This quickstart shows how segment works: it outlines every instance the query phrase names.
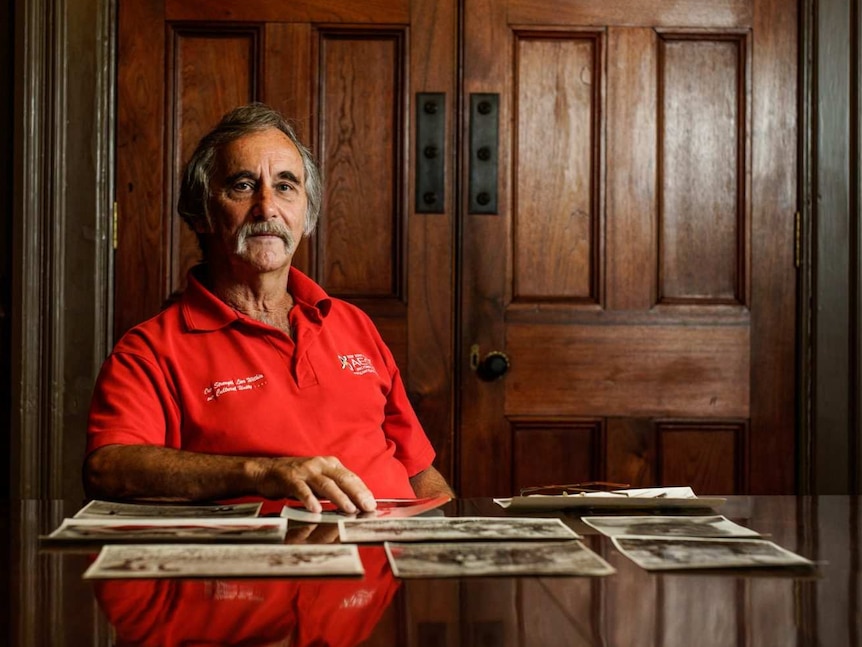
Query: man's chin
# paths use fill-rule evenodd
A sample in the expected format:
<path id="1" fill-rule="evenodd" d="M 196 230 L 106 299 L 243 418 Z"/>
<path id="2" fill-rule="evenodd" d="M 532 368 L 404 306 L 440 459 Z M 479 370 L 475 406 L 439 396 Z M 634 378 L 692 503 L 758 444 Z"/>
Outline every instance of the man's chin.
<path id="1" fill-rule="evenodd" d="M 286 253 L 285 247 L 283 246 L 278 252 L 265 250 L 256 250 L 248 249 L 244 253 L 238 254 L 236 258 L 244 265 L 248 266 L 261 273 L 277 271 L 289 267 L 292 259 L 292 255 Z"/>

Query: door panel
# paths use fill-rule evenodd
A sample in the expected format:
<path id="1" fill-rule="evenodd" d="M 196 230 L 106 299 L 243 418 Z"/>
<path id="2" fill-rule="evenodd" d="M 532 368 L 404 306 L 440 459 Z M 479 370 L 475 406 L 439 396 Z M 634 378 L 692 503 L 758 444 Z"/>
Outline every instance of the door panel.
<path id="1" fill-rule="evenodd" d="M 391 0 L 369 3 L 338 0 L 307 2 L 206 2 L 131 0 L 120 5 L 117 203 L 119 215 L 116 271 L 115 334 L 156 313 L 170 296 L 184 289 L 187 270 L 201 259 L 196 239 L 175 212 L 182 167 L 197 141 L 233 106 L 259 99 L 284 112 L 316 154 L 325 181 L 322 213 L 317 233 L 301 244 L 293 263 L 321 283 L 330 294 L 357 303 L 372 317 L 395 355 L 410 397 L 438 453 L 437 467 L 449 478 L 453 477 L 452 359 L 453 355 L 452 266 L 453 193 L 447 192 L 443 213 L 416 214 L 411 210 L 413 186 L 413 98 L 417 92 L 441 92 L 445 97 L 447 155 L 453 152 L 456 66 L 457 15 L 455 2 Z M 446 173 L 453 173 L 451 159 L 446 159 Z"/>
<path id="2" fill-rule="evenodd" d="M 461 348 L 506 351 L 512 366 L 503 378 L 487 383 L 465 363 L 461 417 L 461 494 L 504 495 L 538 482 L 613 479 L 638 485 L 685 484 L 700 492 L 793 491 L 794 463 L 787 450 L 771 455 L 767 448 L 793 445 L 793 315 L 770 333 L 760 323 L 777 311 L 794 312 L 793 224 L 795 189 L 771 158 L 795 164 L 795 122 L 787 120 L 766 130 L 767 112 L 751 109 L 795 88 L 790 70 L 751 61 L 781 42 L 791 59 L 796 30 L 787 22 L 770 20 L 778 5 L 755 1 L 665 6 L 663 2 L 564 3 L 470 0 L 465 3 L 465 93 L 499 93 L 499 195 L 496 215 L 463 215 L 462 313 Z M 755 415 L 754 402 L 782 402 L 766 415 Z"/>

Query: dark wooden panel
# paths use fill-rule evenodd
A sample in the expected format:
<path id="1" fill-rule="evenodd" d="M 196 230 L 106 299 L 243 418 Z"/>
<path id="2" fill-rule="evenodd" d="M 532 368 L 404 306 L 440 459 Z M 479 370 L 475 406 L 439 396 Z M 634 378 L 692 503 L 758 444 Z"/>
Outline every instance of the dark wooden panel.
<path id="1" fill-rule="evenodd" d="M 168 163 L 170 168 L 171 190 L 166 192 L 165 212 L 171 215 L 170 241 L 168 247 L 170 258 L 165 260 L 165 266 L 170 268 L 170 287 L 173 292 L 185 289 L 187 270 L 202 259 L 196 235 L 176 213 L 176 207 L 183 168 L 199 141 L 219 120 L 224 114 L 236 106 L 248 103 L 256 98 L 258 68 L 259 34 L 257 30 L 248 28 L 215 30 L 211 27 L 197 28 L 187 25 L 172 31 L 171 60 L 168 70 L 169 105 L 168 128 L 171 144 Z"/>
<path id="2" fill-rule="evenodd" d="M 443 214 L 416 214 L 412 210 L 415 204 L 414 163 L 416 151 L 412 149 L 404 168 L 409 179 L 406 271 L 407 277 L 407 347 L 408 363 L 401 365 L 409 397 L 437 453 L 436 468 L 455 484 L 455 434 L 454 429 L 456 380 L 454 367 L 455 337 L 454 321 L 455 287 L 454 206 L 457 202 L 455 178 L 457 89 L 459 80 L 458 51 L 458 0 L 413 0 L 410 4 L 411 11 L 409 97 L 411 102 L 406 114 L 411 116 L 416 111 L 412 101 L 417 93 L 431 91 L 445 94 L 445 179 L 447 186 Z M 408 138 L 411 147 L 415 146 L 415 123 L 411 123 Z"/>
<path id="3" fill-rule="evenodd" d="M 459 580 L 417 580 L 411 580 L 411 586 L 398 594 L 404 599 L 405 636 L 402 636 L 401 643 L 414 647 L 435 647 L 439 645 L 457 645 L 460 638 L 459 629 L 461 597 Z"/>
<path id="4" fill-rule="evenodd" d="M 657 424 L 659 442 L 660 484 L 669 486 L 690 485 L 697 494 L 716 494 L 725 495 L 737 493 L 745 489 L 746 458 L 744 454 L 746 426 L 743 422 L 735 423 L 661 422 Z"/>
<path id="5" fill-rule="evenodd" d="M 656 303 L 657 297 L 657 100 L 657 48 L 655 31 L 651 29 L 610 29 L 608 36 L 608 80 L 607 101 L 608 121 L 614 125 L 606 130 L 607 146 L 607 169 L 623 168 L 626 173 L 608 173 L 606 194 L 607 214 L 607 283 L 605 301 L 607 309 L 628 310 L 647 309 Z"/>
<path id="6" fill-rule="evenodd" d="M 164 168 L 165 54 L 165 33 L 162 2 L 124 2 L 118 9 L 119 33 L 123 35 L 118 42 L 118 79 L 116 200 L 118 209 L 117 244 L 115 259 L 115 337 L 158 311 L 168 291 L 167 270 L 162 261 L 165 257 L 164 240 L 169 222 L 164 213 L 164 185 L 167 175 Z"/>
<path id="7" fill-rule="evenodd" d="M 848 473 L 846 455 L 861 448 L 859 427 L 862 401 L 859 397 L 860 345 L 859 309 L 862 304 L 859 294 L 858 247 L 860 188 L 858 183 L 860 112 L 852 109 L 854 94 L 858 102 L 859 80 L 853 78 L 853 69 L 859 70 L 859 34 L 852 18 L 854 4 L 841 0 L 818 2 L 815 42 L 818 46 L 815 71 L 817 92 L 813 115 L 817 137 L 814 168 L 818 170 L 811 202 L 814 211 L 811 254 L 818 264 L 812 274 L 816 295 L 813 330 L 817 352 L 811 356 L 814 363 L 811 385 L 815 396 L 812 465 L 817 486 L 813 492 L 824 494 L 859 492 L 860 465 Z"/>
<path id="8" fill-rule="evenodd" d="M 744 326 L 584 325 L 529 325 L 513 324 L 508 327 L 506 347 L 513 365 L 505 378 L 506 415 L 603 415 L 645 417 L 695 417 L 706 411 L 715 416 L 747 418 L 749 406 L 749 330 Z"/>
<path id="9" fill-rule="evenodd" d="M 513 438 L 513 494 L 524 487 L 552 484 L 578 483 L 597 479 L 602 476 L 602 463 L 599 449 L 601 445 L 602 422 L 598 420 L 545 420 L 537 419 L 516 419 L 511 421 Z"/>
<path id="10" fill-rule="evenodd" d="M 519 612 L 520 592 L 517 579 L 502 581 L 490 589 L 482 586 L 481 580 L 474 578 L 462 578 L 460 615 L 461 641 L 454 645 L 479 645 L 491 647 L 508 647 L 511 643 L 511 637 L 519 635 L 521 614 Z"/>
<path id="11" fill-rule="evenodd" d="M 793 493 L 796 487 L 795 355 L 796 327 L 796 271 L 794 260 L 794 215 L 797 208 L 798 141 L 797 130 L 798 9 L 796 3 L 779 0 L 760 0 L 755 5 L 755 20 L 751 78 L 758 80 L 752 103 L 752 133 L 757 145 L 752 145 L 751 274 L 752 334 L 751 379 L 751 493 Z"/>
<path id="12" fill-rule="evenodd" d="M 597 645 L 606 644 L 601 635 L 602 629 L 598 601 L 600 591 L 595 578 L 584 577 L 565 582 L 560 578 L 523 578 L 519 579 L 518 616 L 520 620 L 520 634 L 528 638 L 523 644 L 536 646 L 575 645 Z M 574 621 L 585 641 L 560 640 L 571 631 Z M 511 639 L 501 644 L 514 646 L 519 644 Z M 586 636 L 592 639 L 587 643 Z"/>
<path id="13" fill-rule="evenodd" d="M 704 578 L 694 587 L 687 586 L 678 578 L 666 578 L 661 582 L 660 597 L 661 605 L 658 611 L 661 616 L 660 623 L 663 635 L 657 636 L 656 645 L 697 645 L 701 647 L 715 647 L 731 645 L 761 644 L 746 641 L 739 636 L 745 636 L 744 616 L 740 617 L 744 608 L 741 602 L 745 592 L 745 579 L 727 579 Z M 695 627 L 685 619 L 696 613 L 709 618 L 709 630 L 704 631 L 704 626 Z M 771 637 L 765 644 L 791 646 L 795 643 L 774 642 Z"/>
<path id="14" fill-rule="evenodd" d="M 744 303 L 742 254 L 745 250 L 744 183 L 746 165 L 743 145 L 745 128 L 744 75 L 744 42 L 741 38 L 681 37 L 665 34 L 660 39 L 660 115 L 659 134 L 661 149 L 660 185 L 660 300 L 664 302 L 699 301 L 726 303 Z"/>
<path id="15" fill-rule="evenodd" d="M 606 422 L 606 440 L 605 445 L 606 467 L 604 478 L 612 482 L 629 484 L 633 487 L 644 487 L 653 486 L 657 483 L 656 472 L 656 459 L 657 453 L 655 427 L 651 420 L 632 418 L 609 418 Z"/>
<path id="16" fill-rule="evenodd" d="M 270 0 L 244 0 L 240 2 L 233 0 L 168 0 L 166 8 L 168 20 L 197 20 L 203 18 L 211 20 L 236 21 L 299 22 L 354 22 L 359 23 L 376 22 L 405 23 L 409 20 L 409 0 L 364 0 L 360 2 L 353 0 L 292 0 L 288 2 L 274 2 Z"/>
<path id="17" fill-rule="evenodd" d="M 265 39 L 262 100 L 281 112 L 293 125 L 300 139 L 316 154 L 316 125 L 313 119 L 313 106 L 312 57 L 313 45 L 310 25 L 298 23 L 273 23 L 265 25 Z M 313 247 L 308 238 L 304 237 L 298 246 L 292 261 L 293 266 L 308 274 L 313 276 Z M 282 61 L 291 61 L 286 66 Z"/>
<path id="18" fill-rule="evenodd" d="M 318 277 L 325 289 L 334 295 L 345 297 L 372 296 L 401 298 L 403 294 L 404 192 L 406 181 L 401 172 L 404 147 L 402 131 L 403 115 L 404 33 L 400 31 L 379 32 L 333 31 L 322 34 L 321 53 L 320 117 L 321 122 L 320 155 L 325 186 L 323 210 L 325 214 L 318 229 Z"/>
<path id="19" fill-rule="evenodd" d="M 468 368 L 468 349 L 475 343 L 485 352 L 505 347 L 504 309 L 511 282 L 508 265 L 511 242 L 503 225 L 509 222 L 507 217 L 463 216 L 461 230 L 461 258 L 459 278 L 461 307 L 458 345 L 462 349 L 456 373 L 464 376 L 459 385 L 461 408 L 459 412 L 461 469 L 459 494 L 463 496 L 491 495 L 510 490 L 511 475 L 502 473 L 496 466 L 511 463 L 510 428 L 504 416 L 505 398 L 505 382 L 485 383 L 475 378 Z M 468 95 L 474 92 L 500 92 L 500 139 L 499 162 L 501 169 L 512 168 L 511 144 L 512 136 L 506 127 L 511 121 L 510 91 L 505 91 L 511 81 L 511 31 L 505 27 L 507 8 L 505 3 L 492 0 L 463 1 L 463 31 L 472 36 L 463 40 L 463 91 Z M 509 214 L 511 173 L 499 173 L 498 214 Z M 461 183 L 465 187 L 466 177 L 462 172 Z"/>
<path id="20" fill-rule="evenodd" d="M 677 0 L 670 2 L 663 0 L 579 0 L 507 0 L 509 20 L 516 24 L 552 24 L 557 22 L 584 25 L 605 26 L 609 25 L 622 26 L 628 25 L 647 26 L 729 27 L 749 27 L 752 22 L 752 0 L 718 0 L 706 2 L 702 0 Z"/>
<path id="21" fill-rule="evenodd" d="M 514 220 L 514 300 L 545 299 L 598 302 L 600 213 L 598 202 L 600 100 L 602 80 L 602 36 L 595 34 L 556 34 L 552 37 L 521 32 L 516 44 L 518 79 L 516 90 L 517 160 Z M 545 163 L 548 157 L 558 162 L 549 166 Z"/>
<path id="22" fill-rule="evenodd" d="M 632 647 L 655 647 L 676 644 L 672 642 L 665 642 L 659 634 L 663 602 L 661 577 L 637 578 L 613 576 L 604 579 L 597 595 L 600 596 L 604 630 L 603 634 L 605 644 Z M 614 560 L 607 553 L 613 552 L 604 544 L 605 550 L 602 554 L 604 558 Z"/>

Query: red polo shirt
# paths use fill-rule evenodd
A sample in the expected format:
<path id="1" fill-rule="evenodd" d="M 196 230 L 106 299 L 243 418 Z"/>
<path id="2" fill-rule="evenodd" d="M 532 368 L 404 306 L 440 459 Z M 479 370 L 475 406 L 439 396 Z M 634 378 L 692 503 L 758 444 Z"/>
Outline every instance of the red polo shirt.
<path id="1" fill-rule="evenodd" d="M 96 384 L 89 417 L 87 453 L 108 444 L 149 444 L 206 453 L 243 456 L 299 456 L 334 455 L 361 477 L 377 498 L 407 498 L 415 496 L 407 478 L 431 466 L 435 454 L 408 400 L 394 359 L 368 316 L 349 303 L 328 297 L 321 287 L 292 267 L 288 286 L 296 304 L 289 314 L 294 337 L 239 313 L 209 292 L 192 272 L 181 300 L 124 335 L 104 364 Z"/>

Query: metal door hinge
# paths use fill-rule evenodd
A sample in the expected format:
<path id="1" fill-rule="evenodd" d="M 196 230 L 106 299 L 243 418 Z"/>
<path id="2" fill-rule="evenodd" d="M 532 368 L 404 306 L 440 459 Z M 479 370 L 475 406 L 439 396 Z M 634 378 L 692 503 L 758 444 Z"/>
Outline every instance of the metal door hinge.
<path id="1" fill-rule="evenodd" d="M 118 206 L 117 201 L 113 202 L 112 215 L 112 247 L 116 252 L 118 245 Z"/>

